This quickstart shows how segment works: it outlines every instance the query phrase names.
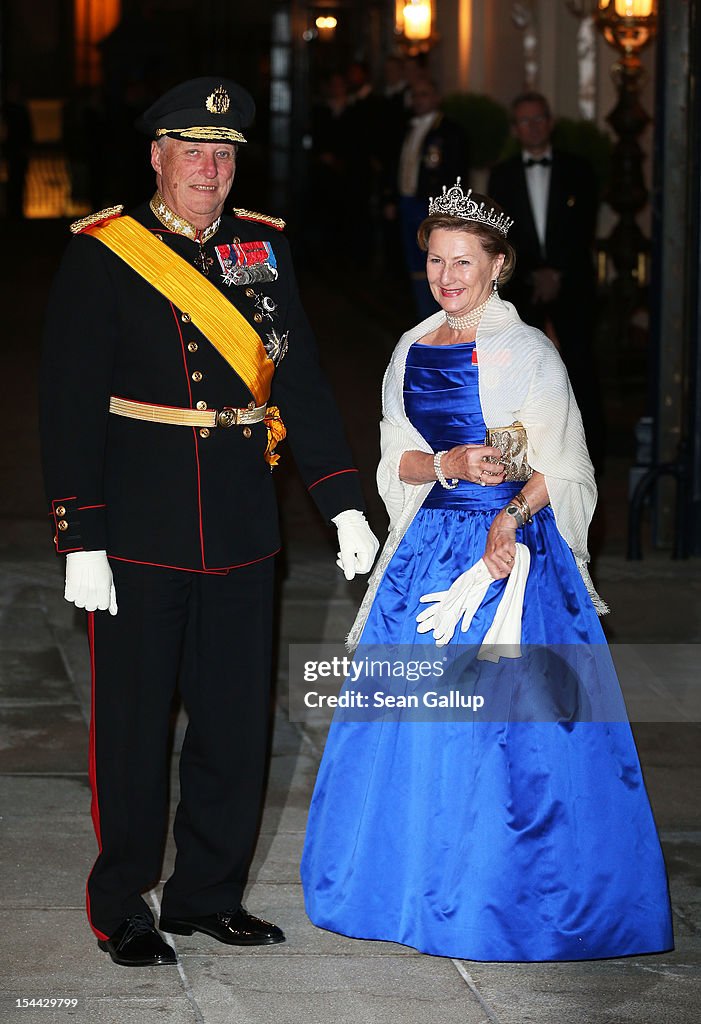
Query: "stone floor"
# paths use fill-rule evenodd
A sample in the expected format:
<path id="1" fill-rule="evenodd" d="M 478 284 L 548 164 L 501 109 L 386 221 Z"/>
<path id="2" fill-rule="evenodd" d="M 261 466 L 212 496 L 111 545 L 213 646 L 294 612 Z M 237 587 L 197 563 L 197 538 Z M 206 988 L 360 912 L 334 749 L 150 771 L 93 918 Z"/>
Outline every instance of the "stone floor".
<path id="1" fill-rule="evenodd" d="M 62 600 L 61 568 L 51 553 L 42 509 L 33 428 L 33 376 L 43 291 L 35 284 L 22 286 L 30 330 L 19 345 L 19 315 L 2 344 L 17 387 L 9 401 L 17 410 L 16 429 L 5 433 L 0 452 L 0 566 L 0 861 L 3 897 L 0 912 L 0 1021 L 100 1020 L 104 1024 L 154 1021 L 253 1024 L 385 1024 L 690 1024 L 699 1020 L 701 999 L 701 735 L 696 651 L 701 640 L 701 578 L 698 561 L 672 563 L 665 553 L 648 554 L 642 563 L 622 560 L 626 457 L 613 451 L 603 486 L 604 519 L 596 566 L 598 587 L 614 609 L 606 624 L 615 652 L 620 647 L 622 683 L 636 709 L 634 729 L 669 867 L 677 948 L 669 954 L 589 963 L 549 964 L 487 964 L 430 957 L 391 943 L 361 942 L 317 930 L 307 921 L 297 873 L 307 809 L 327 725 L 322 718 L 294 724 L 287 715 L 287 653 L 290 644 L 343 638 L 362 593 L 362 583 L 346 584 L 335 569 L 332 543 L 291 475 L 281 474 L 287 552 L 279 579 L 278 703 L 269 789 L 247 902 L 253 910 L 282 924 L 289 940 L 282 946 L 246 950 L 220 946 L 206 937 L 175 938 L 180 961 L 177 968 L 125 970 L 99 951 L 84 917 L 84 883 L 95 852 L 87 774 L 88 662 L 81 615 Z M 392 342 L 390 334 L 350 298 L 310 280 L 305 291 L 324 344 L 323 355 L 336 386 L 370 496 L 376 437 L 378 382 Z M 76 1010 L 17 1009 L 16 999 L 78 998 Z M 379 533 L 383 527 L 382 510 L 373 498 L 370 513 Z M 167 846 L 164 878 L 174 852 Z M 148 897 L 157 909 L 158 888 Z"/>

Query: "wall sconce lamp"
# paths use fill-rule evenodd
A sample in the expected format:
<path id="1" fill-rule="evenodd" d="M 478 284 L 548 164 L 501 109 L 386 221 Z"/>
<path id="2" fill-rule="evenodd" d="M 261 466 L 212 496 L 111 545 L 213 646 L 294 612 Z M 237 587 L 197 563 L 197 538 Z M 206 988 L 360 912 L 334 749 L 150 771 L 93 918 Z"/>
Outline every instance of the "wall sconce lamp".
<path id="1" fill-rule="evenodd" d="M 336 17 L 332 16 L 320 16 L 315 19 L 315 24 L 320 40 L 325 41 L 330 41 L 333 37 L 338 23 Z"/>
<path id="2" fill-rule="evenodd" d="M 409 55 L 429 50 L 436 41 L 437 37 L 433 31 L 433 6 L 430 0 L 395 0 L 395 32 L 401 39 L 402 44 Z"/>
<path id="3" fill-rule="evenodd" d="M 412 42 L 422 42 L 430 39 L 431 33 L 432 13 L 430 0 L 411 0 L 403 6 L 404 35 Z"/>
<path id="4" fill-rule="evenodd" d="M 598 0 L 598 8 L 595 15 L 597 25 L 607 42 L 623 53 L 623 64 L 629 67 L 638 67 L 640 63 L 638 52 L 654 38 L 657 22 L 657 0 Z"/>
<path id="5" fill-rule="evenodd" d="M 611 260 L 615 269 L 613 288 L 621 316 L 621 334 L 627 331 L 632 312 L 641 301 L 641 291 L 647 285 L 650 244 L 636 221 L 637 214 L 647 205 L 648 193 L 643 172 L 644 155 L 639 142 L 640 135 L 651 119 L 640 103 L 640 90 L 645 73 L 639 55 L 641 49 L 653 40 L 657 25 L 657 0 L 599 0 L 594 13 L 595 23 L 607 42 L 620 53 L 621 58 L 613 64 L 611 72 L 617 91 L 617 103 L 606 119 L 618 135 L 612 151 L 611 178 L 606 199 L 618 216 L 618 220 L 602 248 L 607 262 Z"/>

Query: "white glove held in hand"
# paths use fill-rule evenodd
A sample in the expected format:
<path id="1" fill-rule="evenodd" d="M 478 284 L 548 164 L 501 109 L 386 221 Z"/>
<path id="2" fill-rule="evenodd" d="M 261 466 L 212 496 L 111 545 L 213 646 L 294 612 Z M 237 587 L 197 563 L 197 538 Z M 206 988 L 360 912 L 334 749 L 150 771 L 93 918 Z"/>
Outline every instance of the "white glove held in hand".
<path id="1" fill-rule="evenodd" d="M 352 580 L 357 573 L 369 573 L 379 548 L 379 542 L 371 530 L 365 518 L 364 514 L 352 508 L 341 513 L 331 520 L 337 527 L 340 550 L 337 557 L 337 565 L 342 569 L 347 580 Z"/>
<path id="2" fill-rule="evenodd" d="M 67 554 L 64 598 L 79 608 L 85 608 L 86 611 L 108 610 L 112 616 L 117 614 L 116 595 L 111 568 L 105 550 L 99 551 L 81 551 Z"/>
<path id="3" fill-rule="evenodd" d="M 521 656 L 522 616 L 526 584 L 528 579 L 531 559 L 529 548 L 518 541 L 515 546 L 514 564 L 492 623 L 483 641 L 477 656 L 478 660 L 486 660 L 498 663 L 500 657 L 517 658 Z"/>
<path id="4" fill-rule="evenodd" d="M 421 603 L 435 602 L 432 606 L 419 613 L 416 619 L 418 624 L 417 630 L 420 634 L 432 631 L 437 647 L 443 646 L 449 643 L 461 618 L 462 618 L 462 632 L 466 632 L 490 585 L 494 581 L 484 561 L 480 559 L 476 564 L 459 576 L 446 591 L 423 595 L 420 599 Z"/>

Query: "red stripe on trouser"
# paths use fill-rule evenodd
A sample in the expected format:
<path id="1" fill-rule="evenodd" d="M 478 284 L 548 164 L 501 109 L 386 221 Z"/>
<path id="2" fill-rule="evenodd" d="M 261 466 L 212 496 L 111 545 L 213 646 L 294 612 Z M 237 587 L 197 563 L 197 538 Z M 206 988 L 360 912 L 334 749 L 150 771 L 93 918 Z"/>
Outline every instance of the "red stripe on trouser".
<path id="1" fill-rule="evenodd" d="M 91 711 L 89 733 L 89 781 L 92 795 L 91 804 L 91 814 L 99 851 L 102 851 L 99 808 L 97 786 L 95 748 L 95 650 L 94 627 L 94 612 L 88 612 L 87 616 L 91 669 Z M 88 918 L 92 929 L 99 939 L 105 940 L 110 938 L 94 926 L 91 917 L 89 889 L 88 889 L 90 875 L 86 883 L 86 906 Z"/>

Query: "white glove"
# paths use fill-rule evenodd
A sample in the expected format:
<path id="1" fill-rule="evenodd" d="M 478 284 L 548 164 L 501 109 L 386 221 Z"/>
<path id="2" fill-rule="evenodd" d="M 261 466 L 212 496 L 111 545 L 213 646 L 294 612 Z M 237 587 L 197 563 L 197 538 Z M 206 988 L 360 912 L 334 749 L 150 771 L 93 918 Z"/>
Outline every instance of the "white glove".
<path id="1" fill-rule="evenodd" d="M 502 597 L 496 611 L 492 624 L 484 638 L 477 659 L 498 663 L 500 657 L 517 658 L 521 656 L 521 647 L 522 617 L 525 589 L 528 578 L 531 558 L 529 548 L 518 541 L 515 546 L 515 560 Z"/>
<path id="2" fill-rule="evenodd" d="M 379 542 L 371 530 L 365 518 L 364 514 L 352 508 L 341 513 L 331 520 L 336 525 L 338 533 L 339 551 L 337 557 L 337 565 L 342 569 L 347 580 L 352 580 L 357 573 L 369 573 L 379 548 Z"/>
<path id="3" fill-rule="evenodd" d="M 84 608 L 88 611 L 109 610 L 111 615 L 117 615 L 117 603 L 112 571 L 105 550 L 98 551 L 84 551 L 68 553 L 66 557 L 66 569 L 64 598 L 79 608 Z"/>
<path id="4" fill-rule="evenodd" d="M 462 622 L 461 631 L 466 632 L 490 585 L 494 581 L 484 561 L 480 559 L 476 564 L 459 576 L 446 591 L 423 595 L 420 599 L 421 603 L 436 602 L 416 616 L 418 633 L 433 632 L 436 646 L 440 647 L 449 643 L 461 618 Z"/>

